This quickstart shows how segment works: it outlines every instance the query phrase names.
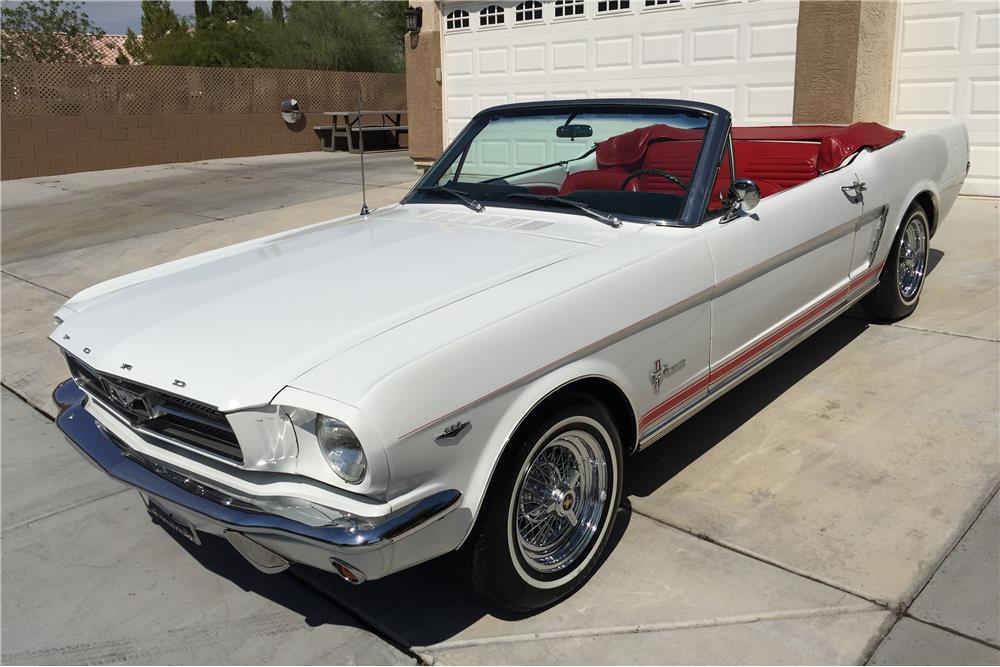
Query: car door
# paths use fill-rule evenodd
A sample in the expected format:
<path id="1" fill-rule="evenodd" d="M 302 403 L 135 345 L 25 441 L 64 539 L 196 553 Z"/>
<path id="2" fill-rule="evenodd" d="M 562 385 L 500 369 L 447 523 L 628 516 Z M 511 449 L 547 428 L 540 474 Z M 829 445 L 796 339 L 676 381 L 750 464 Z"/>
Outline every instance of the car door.
<path id="1" fill-rule="evenodd" d="M 872 278 L 866 274 L 876 273 L 873 264 L 878 248 L 883 241 L 883 234 L 889 210 L 886 202 L 884 178 L 880 178 L 880 171 L 870 166 L 876 156 L 864 149 L 848 168 L 855 173 L 857 185 L 848 190 L 846 194 L 858 198 L 862 210 L 855 227 L 853 250 L 850 268 L 850 278 L 856 283 L 862 276 Z"/>
<path id="2" fill-rule="evenodd" d="M 710 391 L 720 390 L 746 374 L 808 330 L 836 307 L 849 283 L 849 268 L 853 259 L 856 227 L 863 211 L 863 199 L 852 195 L 861 176 L 850 167 L 820 176 L 762 199 L 755 209 L 728 222 L 718 216 L 703 225 L 715 267 L 716 285 L 712 300 L 712 326 Z"/>

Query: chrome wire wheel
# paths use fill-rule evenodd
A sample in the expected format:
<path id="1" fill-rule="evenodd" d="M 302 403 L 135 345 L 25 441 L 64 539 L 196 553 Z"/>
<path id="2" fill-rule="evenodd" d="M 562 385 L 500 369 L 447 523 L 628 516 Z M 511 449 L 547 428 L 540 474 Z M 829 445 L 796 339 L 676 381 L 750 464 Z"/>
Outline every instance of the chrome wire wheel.
<path id="1" fill-rule="evenodd" d="M 901 299 L 906 303 L 912 303 L 919 294 L 926 268 L 928 253 L 928 240 L 926 219 L 922 212 L 918 211 L 909 218 L 900 237 L 900 244 L 897 263 L 897 285 Z"/>
<path id="2" fill-rule="evenodd" d="M 605 449 L 594 434 L 581 428 L 572 428 L 559 432 L 547 441 L 543 439 L 524 463 L 516 483 L 512 519 L 517 548 L 525 564 L 537 572 L 545 574 L 557 573 L 575 563 L 587 552 L 604 523 L 608 494 L 609 474 Z"/>

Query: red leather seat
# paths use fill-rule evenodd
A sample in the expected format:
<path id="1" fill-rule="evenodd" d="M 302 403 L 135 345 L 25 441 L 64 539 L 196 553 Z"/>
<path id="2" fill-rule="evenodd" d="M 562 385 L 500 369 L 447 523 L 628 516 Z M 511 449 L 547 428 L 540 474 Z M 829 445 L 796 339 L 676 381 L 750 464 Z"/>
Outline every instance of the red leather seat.
<path id="1" fill-rule="evenodd" d="M 784 189 L 795 186 L 818 176 L 817 160 L 820 144 L 815 142 L 755 141 L 735 140 L 734 145 L 737 178 L 750 178 L 756 181 L 769 181 Z"/>
<path id="2" fill-rule="evenodd" d="M 687 186 L 690 182 L 697 158 L 702 146 L 701 141 L 689 141 L 659 141 L 651 143 L 647 148 L 640 168 L 661 170 L 675 176 Z M 672 181 L 662 176 L 653 174 L 644 174 L 636 179 L 639 183 L 639 190 L 645 192 L 660 192 L 674 194 L 682 194 L 682 188 Z"/>
<path id="3" fill-rule="evenodd" d="M 865 147 L 876 149 L 899 139 L 904 133 L 873 123 L 858 123 L 848 126 L 806 126 L 733 128 L 736 177 L 754 179 L 764 197 L 807 181 L 840 165 L 847 157 Z M 651 125 L 615 136 L 599 144 L 596 154 L 598 169 L 569 174 L 560 188 L 560 195 L 582 189 L 619 189 L 627 175 L 639 169 L 660 169 L 689 184 L 701 144 L 702 130 L 673 128 L 665 125 Z M 644 174 L 631 181 L 628 190 L 681 194 L 681 188 L 668 179 L 658 175 Z M 730 173 L 728 155 L 725 155 L 714 186 L 711 201 L 715 202 L 728 195 Z"/>
<path id="4" fill-rule="evenodd" d="M 620 167 L 610 167 L 605 169 L 587 170 L 576 172 L 569 174 L 559 188 L 559 194 L 563 195 L 578 190 L 619 190 L 624 180 L 630 172 Z M 634 180 L 628 189 L 633 192 L 637 189 L 638 185 Z"/>

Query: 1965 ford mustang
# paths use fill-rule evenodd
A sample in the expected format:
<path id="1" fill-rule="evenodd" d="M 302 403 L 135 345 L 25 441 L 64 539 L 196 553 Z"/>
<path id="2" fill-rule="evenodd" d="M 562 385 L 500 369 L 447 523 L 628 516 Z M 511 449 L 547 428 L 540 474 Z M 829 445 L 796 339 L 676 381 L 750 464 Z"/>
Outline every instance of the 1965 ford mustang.
<path id="1" fill-rule="evenodd" d="M 961 123 L 913 136 L 875 124 L 732 128 L 730 113 L 713 105 L 667 100 L 546 101 L 490 108 L 478 114 L 403 200 L 396 205 L 254 240 L 117 278 L 82 291 L 61 307 L 51 339 L 63 349 L 73 378 L 56 388 L 60 428 L 84 455 L 112 476 L 136 488 L 156 520 L 197 542 L 204 533 L 222 536 L 261 571 L 278 572 L 295 562 L 329 570 L 357 584 L 457 550 L 475 588 L 499 606 L 533 610 L 571 594 L 593 570 L 607 543 L 622 495 L 623 457 L 652 443 L 858 301 L 877 320 L 903 319 L 917 306 L 928 265 L 929 241 L 953 204 L 968 170 L 967 134 Z"/>

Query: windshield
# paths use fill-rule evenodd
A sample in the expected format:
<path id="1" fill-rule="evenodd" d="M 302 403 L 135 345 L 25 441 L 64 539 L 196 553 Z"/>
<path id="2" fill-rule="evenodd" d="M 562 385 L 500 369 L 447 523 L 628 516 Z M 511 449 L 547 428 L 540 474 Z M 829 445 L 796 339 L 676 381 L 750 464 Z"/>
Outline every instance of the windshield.
<path id="1" fill-rule="evenodd" d="M 677 220 L 683 208 L 708 125 L 706 116 L 684 110 L 625 113 L 620 110 L 554 113 L 550 110 L 533 114 L 500 115 L 475 118 L 473 124 L 428 172 L 407 201 L 451 203 L 477 209 L 491 205 L 539 209 L 557 208 L 566 212 L 592 216 L 617 225 L 619 220 L 641 222 Z"/>

